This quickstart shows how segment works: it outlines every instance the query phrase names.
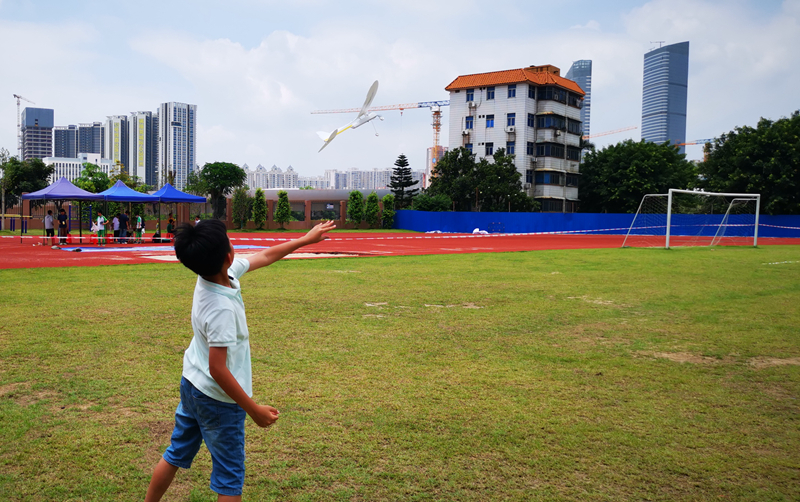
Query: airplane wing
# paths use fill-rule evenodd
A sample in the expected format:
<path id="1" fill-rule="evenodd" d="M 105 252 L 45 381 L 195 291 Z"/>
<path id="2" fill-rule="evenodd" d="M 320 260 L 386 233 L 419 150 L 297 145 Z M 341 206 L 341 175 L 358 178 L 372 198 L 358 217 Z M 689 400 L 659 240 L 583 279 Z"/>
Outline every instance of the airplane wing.
<path id="1" fill-rule="evenodd" d="M 357 117 L 357 118 L 362 116 L 366 113 L 372 102 L 377 92 L 379 84 L 377 80 L 372 84 L 367 94 L 366 99 Z"/>
<path id="2" fill-rule="evenodd" d="M 322 138 L 325 142 L 318 152 L 319 153 L 333 141 L 339 132 L 339 130 L 335 129 L 326 139 L 325 134 L 327 133 L 319 132 L 318 133 Z"/>

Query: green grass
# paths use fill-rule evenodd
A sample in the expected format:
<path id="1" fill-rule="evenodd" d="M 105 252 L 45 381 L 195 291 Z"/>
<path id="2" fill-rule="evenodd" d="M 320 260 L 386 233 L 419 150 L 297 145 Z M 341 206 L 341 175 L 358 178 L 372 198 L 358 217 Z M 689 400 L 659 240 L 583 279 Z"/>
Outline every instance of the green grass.
<path id="1" fill-rule="evenodd" d="M 342 500 L 799 500 L 800 491 L 800 248 L 785 245 L 759 248 L 617 249 L 356 259 L 286 260 L 242 278 L 251 337 L 255 398 L 280 408 L 281 420 L 270 430 L 259 429 L 248 418 L 245 500 L 335 501 Z M 142 499 L 153 467 L 169 441 L 184 351 L 192 335 L 189 319 L 195 276 L 178 264 L 0 271 L 0 492 L 6 500 L 133 500 Z M 191 471 L 179 471 L 167 500 L 216 500 L 208 488 L 210 457 L 203 447 Z"/>

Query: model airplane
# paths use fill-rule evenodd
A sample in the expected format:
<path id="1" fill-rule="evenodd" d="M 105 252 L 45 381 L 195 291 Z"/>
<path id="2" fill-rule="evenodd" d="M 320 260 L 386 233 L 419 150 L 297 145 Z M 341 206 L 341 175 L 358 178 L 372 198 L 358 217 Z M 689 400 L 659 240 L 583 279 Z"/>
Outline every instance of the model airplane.
<path id="1" fill-rule="evenodd" d="M 376 94 L 378 87 L 378 81 L 376 80 L 369 89 L 364 103 L 356 118 L 348 124 L 329 133 L 321 131 L 317 133 L 324 143 L 318 152 L 320 152 L 332 142 L 335 137 L 348 129 L 355 129 L 377 118 L 383 121 L 383 117 L 373 112 L 366 113 Z"/>

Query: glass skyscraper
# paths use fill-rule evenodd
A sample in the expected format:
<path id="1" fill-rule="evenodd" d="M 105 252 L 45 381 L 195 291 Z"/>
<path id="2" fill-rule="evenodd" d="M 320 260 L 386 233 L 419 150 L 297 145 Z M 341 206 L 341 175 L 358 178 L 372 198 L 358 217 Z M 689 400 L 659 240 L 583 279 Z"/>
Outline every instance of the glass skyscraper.
<path id="1" fill-rule="evenodd" d="M 592 60 L 580 60 L 574 62 L 566 74 L 566 78 L 577 83 L 586 94 L 583 101 L 583 105 L 581 110 L 582 134 L 586 136 L 590 135 L 591 90 L 592 74 Z"/>
<path id="2" fill-rule="evenodd" d="M 174 175 L 174 186 L 180 190 L 185 188 L 189 173 L 194 171 L 196 166 L 196 157 L 195 153 L 197 105 L 174 102 L 167 102 L 160 105 L 158 116 L 158 127 L 157 132 L 159 141 L 158 150 L 159 163 L 158 168 L 158 178 L 159 188 L 163 185 Z"/>
<path id="3" fill-rule="evenodd" d="M 669 141 L 673 144 L 686 142 L 686 124 L 689 52 L 689 41 L 653 49 L 644 56 L 642 119 L 642 139 L 660 144 Z M 684 153 L 685 147 L 681 146 L 679 152 Z"/>
<path id="4" fill-rule="evenodd" d="M 54 109 L 33 108 L 27 107 L 22 112 L 21 120 L 22 150 L 22 160 L 27 160 L 33 158 L 43 158 L 52 156 L 53 146 Z"/>

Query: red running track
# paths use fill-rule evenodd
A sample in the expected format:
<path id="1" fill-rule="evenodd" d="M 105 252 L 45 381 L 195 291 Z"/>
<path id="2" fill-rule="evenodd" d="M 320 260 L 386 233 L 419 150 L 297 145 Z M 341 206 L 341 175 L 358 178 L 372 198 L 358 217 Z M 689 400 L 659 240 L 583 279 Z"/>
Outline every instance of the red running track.
<path id="1" fill-rule="evenodd" d="M 549 250 L 614 248 L 622 246 L 623 235 L 540 234 L 492 234 L 488 235 L 452 234 L 376 233 L 349 233 L 331 233 L 329 240 L 302 249 L 288 257 L 301 258 L 387 256 L 474 253 Z M 110 245 L 97 252 L 97 246 L 84 246 L 84 252 L 72 252 L 41 245 L 43 238 L 39 236 L 22 239 L 18 237 L 0 237 L 0 269 L 81 266 L 175 262 L 173 250 L 170 244 L 147 244 L 142 247 L 130 245 Z M 270 246 L 301 236 L 297 233 L 283 235 L 277 234 L 229 233 L 234 246 Z M 800 245 L 800 239 L 761 238 L 758 245 Z M 237 254 L 253 253 L 255 249 L 237 249 Z"/>

